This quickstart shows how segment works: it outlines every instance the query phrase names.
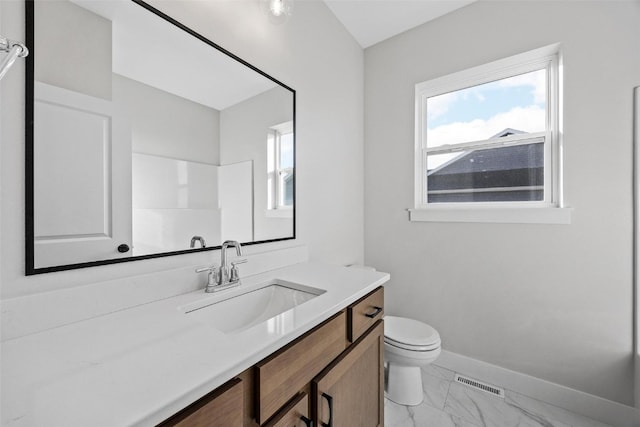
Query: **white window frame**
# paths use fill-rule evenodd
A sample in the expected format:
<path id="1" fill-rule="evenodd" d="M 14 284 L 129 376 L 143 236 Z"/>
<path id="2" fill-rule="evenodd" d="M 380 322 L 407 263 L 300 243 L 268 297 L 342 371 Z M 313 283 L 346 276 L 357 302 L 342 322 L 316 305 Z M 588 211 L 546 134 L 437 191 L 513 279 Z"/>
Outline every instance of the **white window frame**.
<path id="1" fill-rule="evenodd" d="M 459 72 L 416 84 L 415 93 L 415 209 L 409 209 L 411 221 L 495 222 L 538 223 L 569 223 L 571 210 L 564 207 L 562 201 L 561 138 L 562 134 L 560 120 L 562 77 L 562 63 L 558 43 Z M 427 99 L 436 96 L 538 70 L 547 69 L 546 131 L 536 133 L 509 135 L 511 136 L 427 148 L 426 135 Z M 544 142 L 544 201 L 427 203 L 427 154 L 439 154 L 460 151 L 470 148 L 491 148 L 508 145 L 530 144 L 538 142 Z"/>
<path id="2" fill-rule="evenodd" d="M 292 217 L 293 205 L 285 205 L 281 203 L 283 199 L 280 176 L 289 173 L 293 173 L 293 167 L 286 168 L 282 168 L 280 163 L 281 159 L 280 153 L 281 147 L 281 136 L 286 134 L 293 133 L 293 122 L 290 121 L 270 127 L 268 131 L 269 136 L 273 138 L 274 142 L 273 146 L 274 172 L 268 174 L 268 178 L 272 178 L 272 187 L 271 189 L 273 196 L 271 203 L 267 206 L 267 215 L 274 217 Z"/>

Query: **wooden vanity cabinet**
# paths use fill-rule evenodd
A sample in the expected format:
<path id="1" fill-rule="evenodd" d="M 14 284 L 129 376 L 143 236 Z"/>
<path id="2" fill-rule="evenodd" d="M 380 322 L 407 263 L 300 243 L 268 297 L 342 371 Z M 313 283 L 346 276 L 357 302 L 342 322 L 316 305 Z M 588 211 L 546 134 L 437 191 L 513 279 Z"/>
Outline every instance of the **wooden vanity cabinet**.
<path id="1" fill-rule="evenodd" d="M 200 427 L 359 427 L 383 426 L 383 407 L 384 377 L 383 358 L 384 350 L 383 309 L 384 305 L 383 288 L 379 287 L 370 293 L 287 345 L 240 374 L 235 378 L 161 424 L 161 426 Z"/>
<path id="2" fill-rule="evenodd" d="M 244 409 L 244 393 L 241 379 L 235 378 L 224 384 L 186 408 L 160 424 L 159 427 L 243 427 Z"/>
<path id="3" fill-rule="evenodd" d="M 383 366 L 384 344 L 384 336 L 383 321 L 379 320 L 372 329 L 360 338 L 333 362 L 317 377 L 312 382 L 311 393 L 315 417 L 314 426 L 343 427 L 375 427 L 384 425 L 383 401 L 384 385 L 384 370 Z"/>

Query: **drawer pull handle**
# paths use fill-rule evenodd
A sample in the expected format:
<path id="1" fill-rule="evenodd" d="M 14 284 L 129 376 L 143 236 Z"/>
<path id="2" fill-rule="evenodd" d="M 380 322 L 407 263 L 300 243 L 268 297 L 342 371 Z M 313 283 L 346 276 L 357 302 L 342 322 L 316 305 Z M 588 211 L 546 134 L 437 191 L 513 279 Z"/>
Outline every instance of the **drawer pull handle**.
<path id="1" fill-rule="evenodd" d="M 313 427 L 313 421 L 310 419 L 304 416 L 301 416 L 300 419 L 304 422 L 306 427 Z"/>
<path id="2" fill-rule="evenodd" d="M 322 397 L 326 399 L 328 404 L 329 410 L 329 419 L 328 423 L 321 422 L 321 426 L 324 427 L 333 427 L 333 421 L 332 423 L 333 413 L 333 397 L 323 392 Z"/>
<path id="3" fill-rule="evenodd" d="M 366 313 L 365 316 L 372 319 L 376 317 L 383 309 L 382 307 L 374 306 L 374 310 L 375 309 L 372 313 Z"/>

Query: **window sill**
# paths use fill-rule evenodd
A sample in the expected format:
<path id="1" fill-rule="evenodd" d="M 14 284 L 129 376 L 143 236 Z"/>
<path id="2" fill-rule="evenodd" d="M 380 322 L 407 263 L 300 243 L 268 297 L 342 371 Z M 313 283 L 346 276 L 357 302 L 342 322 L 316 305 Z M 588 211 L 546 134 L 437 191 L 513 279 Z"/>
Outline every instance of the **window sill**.
<path id="1" fill-rule="evenodd" d="M 441 208 L 409 209 L 409 219 L 413 222 L 455 222 L 478 223 L 515 223 L 538 224 L 570 224 L 573 208 L 542 207 L 532 208 L 533 207 L 519 208 L 452 208 Z"/>
<path id="2" fill-rule="evenodd" d="M 265 212 L 265 217 L 270 218 L 293 218 L 293 209 L 288 209 L 285 208 L 281 209 L 267 209 Z"/>

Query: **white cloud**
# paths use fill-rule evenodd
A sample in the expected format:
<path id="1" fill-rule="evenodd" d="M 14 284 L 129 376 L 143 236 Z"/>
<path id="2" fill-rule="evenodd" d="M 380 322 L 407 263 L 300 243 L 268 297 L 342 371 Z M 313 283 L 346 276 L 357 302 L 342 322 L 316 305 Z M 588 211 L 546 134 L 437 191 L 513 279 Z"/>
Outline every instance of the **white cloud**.
<path id="1" fill-rule="evenodd" d="M 507 128 L 511 128 L 527 132 L 537 132 L 545 130 L 545 109 L 537 106 L 533 105 L 525 108 L 518 107 L 504 113 L 500 113 L 486 120 L 477 119 L 466 122 L 456 122 L 439 126 L 433 129 L 427 131 L 427 139 L 429 147 L 434 147 L 446 144 L 453 144 L 487 139 Z"/>
<path id="2" fill-rule="evenodd" d="M 500 88 L 527 87 L 531 88 L 535 104 L 544 104 L 546 101 L 546 93 L 547 89 L 546 78 L 546 70 L 540 70 L 531 72 L 488 83 L 432 97 L 427 100 L 427 120 L 432 121 L 442 116 L 448 112 L 452 104 L 459 100 L 467 100 L 472 96 L 479 102 L 485 101 L 486 97 L 485 93 Z"/>
<path id="3" fill-rule="evenodd" d="M 531 86 L 535 104 L 536 103 L 544 103 L 546 100 L 546 91 L 547 87 L 546 82 L 546 70 L 540 70 L 507 78 L 496 82 L 499 87 L 506 87 Z"/>
<path id="4" fill-rule="evenodd" d="M 443 115 L 449 110 L 450 105 L 454 103 L 458 100 L 460 92 L 455 92 L 447 93 L 429 98 L 428 97 L 427 104 L 427 120 L 434 120 Z"/>

